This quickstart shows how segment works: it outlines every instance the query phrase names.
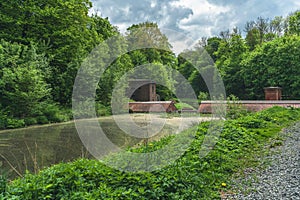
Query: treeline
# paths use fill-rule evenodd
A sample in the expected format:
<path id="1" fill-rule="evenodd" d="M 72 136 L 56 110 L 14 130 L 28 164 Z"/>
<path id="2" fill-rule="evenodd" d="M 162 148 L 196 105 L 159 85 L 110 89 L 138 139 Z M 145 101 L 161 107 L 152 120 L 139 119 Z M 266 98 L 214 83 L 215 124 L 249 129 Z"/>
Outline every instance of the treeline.
<path id="1" fill-rule="evenodd" d="M 300 42 L 299 29 L 300 12 L 296 11 L 286 18 L 277 17 L 272 20 L 259 18 L 255 21 L 247 23 L 245 27 L 246 36 L 244 39 L 238 29 L 221 32 L 220 36 L 203 39 L 193 50 L 187 50 L 176 56 L 167 38 L 159 29 L 156 23 L 147 22 L 130 26 L 124 36 L 120 34 L 117 27 L 112 26 L 108 19 L 95 15 L 88 15 L 92 5 L 89 0 L 51 0 L 47 1 L 37 0 L 19 1 L 13 0 L 0 2 L 0 129 L 22 127 L 27 125 L 66 121 L 72 118 L 71 108 L 73 85 L 77 72 L 83 61 L 96 46 L 114 35 L 118 39 L 113 42 L 112 52 L 127 52 L 115 60 L 105 72 L 99 82 L 96 93 L 96 111 L 98 115 L 105 115 L 110 113 L 111 96 L 115 85 L 125 73 L 140 65 L 152 63 L 154 69 L 148 69 L 165 81 L 163 86 L 158 86 L 157 90 L 162 100 L 174 99 L 174 88 L 177 83 L 171 78 L 175 75 L 164 67 L 164 65 L 177 70 L 188 79 L 197 95 L 202 99 L 209 98 L 206 84 L 194 65 L 185 58 L 198 59 L 196 65 L 206 74 L 210 74 L 214 61 L 222 75 L 227 94 L 233 94 L 241 99 L 262 99 L 264 86 L 282 86 L 286 96 L 292 99 L 298 99 L 300 81 L 297 76 L 300 65 L 299 53 Z M 130 51 L 130 49 L 142 45 L 154 47 Z M 204 56 L 206 52 L 210 55 L 211 59 Z"/>
<path id="2" fill-rule="evenodd" d="M 256 21 L 247 22 L 243 31 L 244 37 L 241 30 L 235 28 L 231 31 L 222 31 L 219 36 L 208 38 L 203 38 L 194 49 L 183 53 L 194 54 L 204 48 L 214 61 L 221 74 L 226 90 L 227 95 L 233 94 L 241 99 L 251 99 L 255 100 L 264 99 L 263 87 L 276 86 L 282 87 L 285 99 L 300 99 L 299 91 L 300 81 L 299 77 L 300 67 L 300 11 L 296 11 L 285 18 L 281 17 L 276 17 L 271 20 L 258 17 Z M 179 59 L 178 68 L 184 76 L 188 78 L 196 91 L 199 92 L 208 92 L 204 86 L 203 79 L 196 70 L 192 68 L 191 64 L 180 58 L 179 54 Z M 202 62 L 202 68 L 207 68 L 207 64 Z M 199 97 L 206 97 L 205 93 Z"/>
<path id="3" fill-rule="evenodd" d="M 0 2 L 0 105 L 0 128 L 9 128 L 22 127 L 26 125 L 39 124 L 69 120 L 72 116 L 70 110 L 71 102 L 72 88 L 77 71 L 82 61 L 94 47 L 102 41 L 111 36 L 118 33 L 117 28 L 112 26 L 108 20 L 95 15 L 88 16 L 89 9 L 93 6 L 89 0 L 73 0 L 69 1 L 59 0 L 54 0 L 46 1 L 40 0 L 18 1 L 14 0 Z"/>

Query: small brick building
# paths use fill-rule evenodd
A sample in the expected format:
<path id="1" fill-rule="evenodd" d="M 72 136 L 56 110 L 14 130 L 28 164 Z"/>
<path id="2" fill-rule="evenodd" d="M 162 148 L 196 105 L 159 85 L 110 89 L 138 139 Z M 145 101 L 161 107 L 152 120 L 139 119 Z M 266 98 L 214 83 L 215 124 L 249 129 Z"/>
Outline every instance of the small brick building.
<path id="1" fill-rule="evenodd" d="M 156 87 L 156 83 L 154 81 L 146 79 L 135 79 L 129 81 L 129 87 L 127 90 L 127 96 L 131 99 L 135 101 L 143 102 L 150 101 L 157 101 Z"/>
<path id="2" fill-rule="evenodd" d="M 265 100 L 281 100 L 282 98 L 282 89 L 279 87 L 266 87 L 264 88 L 265 96 Z"/>

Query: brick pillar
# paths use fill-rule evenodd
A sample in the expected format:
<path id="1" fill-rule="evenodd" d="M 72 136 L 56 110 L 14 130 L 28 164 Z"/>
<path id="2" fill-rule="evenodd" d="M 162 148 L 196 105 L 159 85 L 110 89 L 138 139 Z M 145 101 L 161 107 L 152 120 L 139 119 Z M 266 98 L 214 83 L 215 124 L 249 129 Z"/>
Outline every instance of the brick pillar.
<path id="1" fill-rule="evenodd" d="M 265 89 L 264 87 L 265 96 L 265 100 L 281 100 L 282 93 L 282 89 L 279 87 L 266 87 Z"/>
<path id="2" fill-rule="evenodd" d="M 156 101 L 157 100 L 156 97 L 156 84 L 154 83 L 150 83 L 149 86 L 149 98 L 150 96 L 149 101 Z"/>

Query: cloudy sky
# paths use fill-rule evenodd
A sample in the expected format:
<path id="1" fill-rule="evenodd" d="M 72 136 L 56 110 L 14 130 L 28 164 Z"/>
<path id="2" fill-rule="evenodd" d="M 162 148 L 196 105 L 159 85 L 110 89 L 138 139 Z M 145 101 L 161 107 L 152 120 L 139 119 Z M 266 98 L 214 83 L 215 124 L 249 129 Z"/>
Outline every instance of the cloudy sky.
<path id="1" fill-rule="evenodd" d="M 103 17 L 108 17 L 112 24 L 118 26 L 120 31 L 123 32 L 131 25 L 147 21 L 156 22 L 159 26 L 161 28 L 169 29 L 180 32 L 191 37 L 195 40 L 199 39 L 204 36 L 208 37 L 218 35 L 222 31 L 236 27 L 243 29 L 246 22 L 255 19 L 260 16 L 266 18 L 272 18 L 275 16 L 286 16 L 290 13 L 300 8 L 300 0 L 92 0 L 93 4 L 93 12 L 97 12 Z"/>

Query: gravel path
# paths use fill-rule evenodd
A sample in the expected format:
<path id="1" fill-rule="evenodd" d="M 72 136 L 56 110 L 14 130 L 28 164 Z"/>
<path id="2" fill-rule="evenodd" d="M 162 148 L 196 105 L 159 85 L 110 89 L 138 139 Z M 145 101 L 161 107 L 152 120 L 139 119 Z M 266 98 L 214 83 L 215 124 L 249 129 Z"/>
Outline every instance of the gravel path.
<path id="1" fill-rule="evenodd" d="M 230 195 L 223 199 L 239 199 L 272 200 L 300 200 L 300 123 L 299 123 L 283 131 L 283 133 L 286 137 L 284 144 L 275 150 L 279 150 L 279 153 L 275 153 L 271 155 L 264 158 L 264 161 L 271 161 L 270 165 L 262 171 L 260 170 L 255 170 L 245 177 L 246 178 L 234 180 L 234 188 L 239 192 L 234 192 L 235 194 Z"/>

